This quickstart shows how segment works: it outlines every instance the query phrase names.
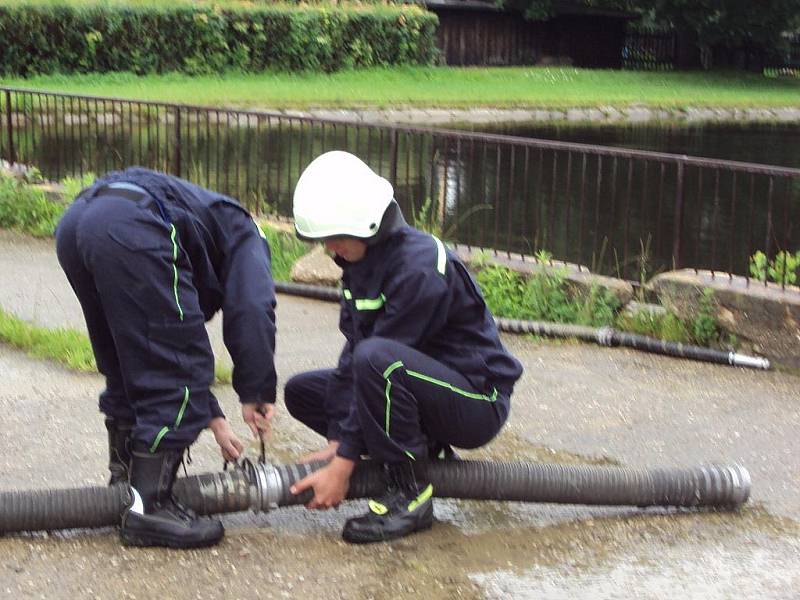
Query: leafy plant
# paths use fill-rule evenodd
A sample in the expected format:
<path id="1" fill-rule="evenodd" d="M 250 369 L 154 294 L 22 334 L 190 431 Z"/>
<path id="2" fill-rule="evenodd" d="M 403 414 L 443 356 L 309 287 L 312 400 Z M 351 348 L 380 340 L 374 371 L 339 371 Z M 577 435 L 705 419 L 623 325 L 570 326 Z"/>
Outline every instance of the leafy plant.
<path id="1" fill-rule="evenodd" d="M 495 315 L 510 318 L 565 323 L 573 323 L 596 326 L 608 325 L 612 323 L 620 302 L 608 291 L 598 287 L 593 287 L 585 298 L 577 298 L 571 294 L 567 284 L 565 270 L 556 268 L 543 268 L 538 272 L 527 277 L 502 266 L 491 265 L 479 270 L 477 278 L 488 306 Z M 536 257 L 542 262 L 550 262 L 548 253 L 540 252 Z"/>
<path id="2" fill-rule="evenodd" d="M 708 288 L 703 290 L 699 303 L 699 310 L 692 322 L 692 333 L 695 342 L 701 345 L 707 345 L 714 339 L 718 337 L 718 331 L 715 314 L 715 310 L 713 298 L 714 294 L 713 290 Z"/>
<path id="3" fill-rule="evenodd" d="M 95 179 L 95 175 L 92 173 L 87 173 L 80 177 L 71 177 L 69 176 L 62 180 L 61 184 L 63 188 L 63 196 L 66 201 L 70 202 L 75 199 L 80 192 L 87 187 L 90 186 Z"/>
<path id="4" fill-rule="evenodd" d="M 296 260 L 305 254 L 309 251 L 309 245 L 303 242 L 291 233 L 279 230 L 268 225 L 262 224 L 260 226 L 266 237 L 270 247 L 272 260 L 272 270 L 273 278 L 278 281 L 290 281 L 291 269 Z"/>
<path id="5" fill-rule="evenodd" d="M 779 251 L 772 260 L 768 260 L 767 256 L 760 250 L 754 253 L 750 258 L 749 269 L 751 276 L 763 282 L 768 280 L 779 283 L 793 284 L 797 282 L 798 276 L 798 269 L 800 269 L 800 250 L 793 254 L 786 251 Z"/>
<path id="6" fill-rule="evenodd" d="M 692 341 L 690 333 L 685 323 L 675 315 L 671 313 L 661 314 L 648 311 L 639 311 L 633 314 L 620 314 L 615 325 L 618 329 L 669 341 L 674 342 L 687 343 Z"/>
<path id="7" fill-rule="evenodd" d="M 47 199 L 43 191 L 25 184 L 17 179 L 0 176 L 0 227 L 9 229 L 13 229 L 41 237 L 51 236 L 65 208 L 64 205 Z"/>

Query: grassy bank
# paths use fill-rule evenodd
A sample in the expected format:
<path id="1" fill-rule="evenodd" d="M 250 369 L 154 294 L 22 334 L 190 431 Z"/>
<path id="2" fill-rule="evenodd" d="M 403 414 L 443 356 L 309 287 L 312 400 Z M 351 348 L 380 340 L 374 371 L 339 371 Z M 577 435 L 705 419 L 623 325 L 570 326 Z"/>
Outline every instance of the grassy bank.
<path id="1" fill-rule="evenodd" d="M 96 365 L 88 337 L 84 334 L 76 330 L 64 328 L 50 329 L 40 327 L 27 322 L 0 308 L 0 341 L 27 352 L 31 357 L 51 359 L 69 368 L 84 372 L 91 372 L 96 371 Z"/>
<path id="2" fill-rule="evenodd" d="M 84 333 L 70 328 L 59 328 L 53 329 L 41 327 L 19 318 L 0 308 L 0 341 L 25 352 L 31 357 L 52 360 L 68 368 L 82 372 L 96 372 L 97 368 L 89 339 Z M 217 363 L 215 367 L 215 382 L 220 383 L 230 383 L 232 379 L 232 371 L 230 367 Z"/>
<path id="3" fill-rule="evenodd" d="M 287 108 L 300 109 L 313 107 L 348 108 L 446 107 L 547 108 L 625 106 L 636 105 L 664 108 L 702 107 L 769 107 L 800 106 L 800 79 L 776 79 L 743 72 L 644 72 L 576 69 L 568 67 L 448 68 L 419 68 L 376 69 L 320 74 L 310 73 L 238 74 L 192 77 L 175 74 L 142 77 L 121 73 L 66 76 L 39 76 L 28 79 L 1 77 L 0 84 L 62 92 L 214 106 Z"/>

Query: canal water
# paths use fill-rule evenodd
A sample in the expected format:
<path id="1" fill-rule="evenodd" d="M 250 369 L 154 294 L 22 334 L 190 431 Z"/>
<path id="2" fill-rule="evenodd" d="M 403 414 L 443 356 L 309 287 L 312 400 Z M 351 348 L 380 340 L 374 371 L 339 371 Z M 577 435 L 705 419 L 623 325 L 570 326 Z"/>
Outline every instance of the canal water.
<path id="1" fill-rule="evenodd" d="M 739 124 L 717 123 L 692 124 L 680 123 L 629 124 L 623 125 L 599 124 L 586 125 L 530 123 L 486 126 L 480 128 L 464 126 L 469 130 L 544 139 L 680 154 L 685 155 L 800 168 L 800 123 L 745 123 Z"/>
<path id="2" fill-rule="evenodd" d="M 285 118 L 271 119 L 229 112 L 142 113 L 142 107 L 127 106 L 76 107 L 63 103 L 58 112 L 48 105 L 44 116 L 28 115 L 14 129 L 18 159 L 38 166 L 47 177 L 56 178 L 88 171 L 98 173 L 138 164 L 176 173 L 241 200 L 252 209 L 290 216 L 293 186 L 302 170 L 319 152 L 343 148 L 359 155 L 384 176 L 394 181 L 397 198 L 410 221 L 424 220 L 450 241 L 529 254 L 545 249 L 558 259 L 585 265 L 598 272 L 637 280 L 644 255 L 650 273 L 676 266 L 690 266 L 747 274 L 748 257 L 756 250 L 800 249 L 800 179 L 752 176 L 689 166 L 682 176 L 674 162 L 603 156 L 571 150 L 547 149 L 422 133 L 342 125 Z M 654 151 L 800 168 L 800 124 L 696 125 L 597 125 L 513 124 L 479 131 L 535 138 Z"/>

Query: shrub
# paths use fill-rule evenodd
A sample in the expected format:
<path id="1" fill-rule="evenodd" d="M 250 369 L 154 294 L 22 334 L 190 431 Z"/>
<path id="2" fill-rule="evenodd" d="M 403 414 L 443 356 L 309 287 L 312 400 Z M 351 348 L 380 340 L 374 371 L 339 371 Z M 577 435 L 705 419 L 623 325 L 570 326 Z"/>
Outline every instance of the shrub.
<path id="1" fill-rule="evenodd" d="M 770 281 L 780 283 L 793 284 L 797 282 L 797 273 L 800 268 L 800 250 L 795 254 L 785 251 L 781 251 L 776 254 L 775 258 L 769 261 L 764 253 L 760 251 L 755 252 L 750 258 L 749 269 L 751 276 L 765 283 L 768 276 Z"/>
<path id="2" fill-rule="evenodd" d="M 334 71 L 340 68 L 433 63 L 436 52 L 435 34 L 437 17 L 416 6 L 376 6 L 358 7 L 296 6 L 268 4 L 246 6 L 175 3 L 162 6 L 146 3 L 117 4 L 97 2 L 69 3 L 54 2 L 43 4 L 0 4 L 0 37 L 3 41 L 3 51 L 0 55 L 0 73 L 22 75 L 54 73 L 125 71 L 141 74 L 177 71 L 193 74 L 221 72 L 230 69 L 257 72 L 269 69 Z"/>
<path id="3" fill-rule="evenodd" d="M 585 299 L 573 297 L 567 287 L 565 273 L 558 270 L 543 270 L 528 277 L 504 267 L 491 265 L 481 269 L 477 277 L 488 306 L 495 315 L 507 318 L 600 326 L 612 324 L 619 305 L 618 300 L 609 292 L 600 288 L 593 288 Z"/>

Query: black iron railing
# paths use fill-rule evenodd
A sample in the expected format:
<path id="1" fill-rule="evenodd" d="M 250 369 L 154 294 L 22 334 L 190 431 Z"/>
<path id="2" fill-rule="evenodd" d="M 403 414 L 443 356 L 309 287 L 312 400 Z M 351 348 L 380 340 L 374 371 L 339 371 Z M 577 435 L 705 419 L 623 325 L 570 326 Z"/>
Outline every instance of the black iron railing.
<path id="1" fill-rule="evenodd" d="M 677 54 L 677 37 L 674 31 L 638 29 L 627 31 L 622 49 L 622 64 L 624 68 L 639 70 L 670 70 L 674 68 Z"/>
<path id="2" fill-rule="evenodd" d="M 800 250 L 800 169 L 497 135 L 308 118 L 268 112 L 234 110 L 52 93 L 1 87 L 0 157 L 35 165 L 50 179 L 101 172 L 136 164 L 170 172 L 239 199 L 253 212 L 290 216 L 293 187 L 302 169 L 323 150 L 343 149 L 356 153 L 392 182 L 408 220 L 437 231 L 451 241 L 529 255 L 543 248 L 559 259 L 582 264 L 598 272 L 638 279 L 643 259 L 649 271 L 687 266 L 748 275 L 749 257 L 759 249 L 771 260 L 782 250 Z"/>

